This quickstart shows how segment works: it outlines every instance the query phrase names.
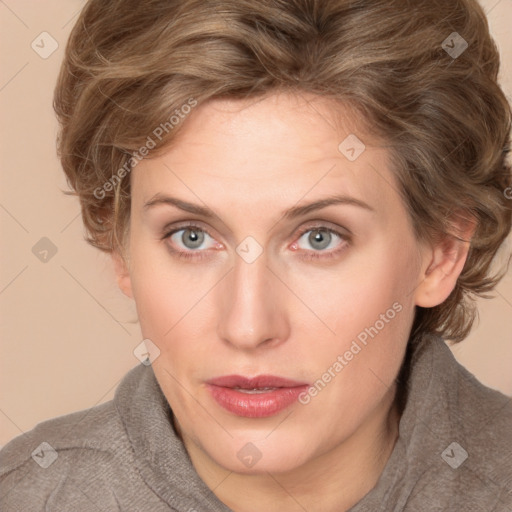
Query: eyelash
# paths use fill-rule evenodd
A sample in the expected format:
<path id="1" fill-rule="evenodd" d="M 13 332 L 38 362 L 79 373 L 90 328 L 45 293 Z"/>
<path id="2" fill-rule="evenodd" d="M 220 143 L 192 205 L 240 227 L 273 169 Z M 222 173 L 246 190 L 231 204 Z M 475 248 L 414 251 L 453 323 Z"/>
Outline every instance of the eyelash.
<path id="1" fill-rule="evenodd" d="M 340 245 L 335 249 L 328 251 L 308 251 L 307 255 L 299 255 L 300 258 L 307 261 L 312 260 L 328 260 L 337 257 L 341 252 L 345 250 L 347 245 L 350 243 L 349 235 L 343 234 L 332 228 L 319 224 L 317 225 L 309 226 L 300 230 L 298 235 L 297 240 L 301 238 L 306 233 L 313 231 L 321 231 L 336 235 L 340 240 Z"/>
<path id="2" fill-rule="evenodd" d="M 312 251 L 306 256 L 301 254 L 300 258 L 307 260 L 324 260 L 333 258 L 343 251 L 351 241 L 349 236 L 341 233 L 334 229 L 321 225 L 313 225 L 301 230 L 298 235 L 297 240 L 301 238 L 306 233 L 313 231 L 321 231 L 333 234 L 339 237 L 342 241 L 337 248 L 328 252 L 320 251 Z M 189 261 L 194 259 L 198 260 L 202 260 L 210 256 L 204 253 L 208 251 L 182 251 L 170 249 L 175 257 Z M 170 231 L 165 233 L 161 239 L 162 241 L 166 240 L 176 233 L 183 230 L 188 229 L 196 230 L 205 233 L 212 238 L 214 238 L 207 230 L 195 224 L 191 223 L 177 227 Z"/>

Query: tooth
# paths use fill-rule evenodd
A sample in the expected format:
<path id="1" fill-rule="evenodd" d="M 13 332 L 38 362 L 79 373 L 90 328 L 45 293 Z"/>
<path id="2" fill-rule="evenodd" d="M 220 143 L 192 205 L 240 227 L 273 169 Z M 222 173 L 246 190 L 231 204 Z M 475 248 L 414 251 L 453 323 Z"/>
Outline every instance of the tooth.
<path id="1" fill-rule="evenodd" d="M 233 389 L 235 389 L 240 392 L 248 394 L 254 394 L 263 393 L 275 390 L 277 388 L 270 387 L 260 388 L 246 389 L 238 387 L 237 387 Z"/>

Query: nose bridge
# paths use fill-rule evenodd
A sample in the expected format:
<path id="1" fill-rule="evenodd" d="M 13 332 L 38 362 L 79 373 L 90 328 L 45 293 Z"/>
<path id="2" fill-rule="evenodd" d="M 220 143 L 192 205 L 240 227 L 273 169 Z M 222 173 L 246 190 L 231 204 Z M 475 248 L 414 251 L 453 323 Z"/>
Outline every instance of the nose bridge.
<path id="1" fill-rule="evenodd" d="M 287 320 L 282 299 L 279 295 L 280 291 L 273 275 L 267 267 L 267 259 L 265 254 L 261 254 L 255 261 L 248 262 L 236 254 L 233 270 L 225 281 L 221 291 L 222 295 L 220 299 L 221 308 L 218 321 L 218 334 L 225 342 L 242 349 L 251 349 L 263 344 L 272 342 L 276 343 L 286 337 L 286 330 Z"/>

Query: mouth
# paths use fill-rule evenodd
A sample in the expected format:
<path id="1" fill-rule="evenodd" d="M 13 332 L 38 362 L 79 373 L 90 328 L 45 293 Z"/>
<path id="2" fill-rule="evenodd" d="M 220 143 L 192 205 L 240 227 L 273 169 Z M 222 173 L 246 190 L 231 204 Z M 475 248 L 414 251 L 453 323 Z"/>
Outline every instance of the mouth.
<path id="1" fill-rule="evenodd" d="M 292 405 L 298 398 L 300 394 L 308 389 L 308 384 L 270 375 L 265 375 L 249 378 L 236 375 L 230 375 L 213 379 L 207 382 L 207 388 L 214 400 L 224 409 L 237 416 L 251 418 L 262 418 L 272 416 L 279 413 Z"/>

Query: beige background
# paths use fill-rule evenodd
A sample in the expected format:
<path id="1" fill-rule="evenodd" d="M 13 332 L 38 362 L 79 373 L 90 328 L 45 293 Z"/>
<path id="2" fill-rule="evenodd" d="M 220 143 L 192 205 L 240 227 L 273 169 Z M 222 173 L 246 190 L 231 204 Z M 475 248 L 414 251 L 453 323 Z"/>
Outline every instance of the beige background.
<path id="1" fill-rule="evenodd" d="M 84 2 L 76 0 L 49 0 L 42 2 L 23 0 L 0 0 L 1 61 L 0 65 L 1 159 L 0 225 L 2 241 L 0 284 L 1 336 L 0 379 L 0 446 L 45 419 L 93 406 L 112 398 L 116 386 L 127 371 L 139 363 L 131 351 L 142 341 L 133 304 L 117 290 L 109 258 L 84 243 L 77 199 L 61 193 L 67 186 L 55 154 L 56 124 L 52 109 L 52 93 L 67 37 Z M 481 321 L 468 340 L 452 348 L 458 360 L 487 385 L 512 396 L 512 269 L 499 287 L 493 300 L 480 302 Z M 502 56 L 501 84 L 510 99 L 512 89 L 512 44 L 509 22 L 512 18 L 512 0 L 482 1 Z M 48 254 L 46 263 L 39 259 L 31 250 L 45 236 L 57 249 L 56 255 Z M 32 42 L 40 54 L 52 50 L 52 40 L 41 32 L 47 32 L 58 44 L 57 51 L 43 59 L 31 46 Z M 503 257 L 511 252 L 511 244 L 503 252 Z"/>

